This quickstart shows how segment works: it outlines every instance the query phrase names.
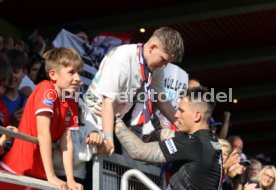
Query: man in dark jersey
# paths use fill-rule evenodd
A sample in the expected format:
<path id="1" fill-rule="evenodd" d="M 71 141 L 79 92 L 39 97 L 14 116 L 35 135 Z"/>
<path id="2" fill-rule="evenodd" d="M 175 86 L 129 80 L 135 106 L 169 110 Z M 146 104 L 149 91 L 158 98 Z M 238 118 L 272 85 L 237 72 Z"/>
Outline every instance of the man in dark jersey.
<path id="1" fill-rule="evenodd" d="M 194 189 L 210 189 L 217 190 L 220 188 L 222 175 L 222 164 L 221 147 L 216 137 L 210 132 L 208 124 L 215 105 L 211 100 L 209 91 L 203 87 L 197 87 L 195 88 L 189 89 L 179 103 L 179 107 L 175 115 L 177 119 L 177 126 L 178 130 L 176 132 L 169 129 L 164 129 L 152 133 L 151 136 L 157 138 L 161 141 L 155 142 L 144 143 L 129 130 L 126 127 L 121 119 L 117 117 L 115 131 L 118 138 L 122 145 L 126 150 L 131 158 L 142 161 L 154 163 L 163 163 L 172 162 L 172 176 L 170 180 L 170 188 L 179 190 Z"/>

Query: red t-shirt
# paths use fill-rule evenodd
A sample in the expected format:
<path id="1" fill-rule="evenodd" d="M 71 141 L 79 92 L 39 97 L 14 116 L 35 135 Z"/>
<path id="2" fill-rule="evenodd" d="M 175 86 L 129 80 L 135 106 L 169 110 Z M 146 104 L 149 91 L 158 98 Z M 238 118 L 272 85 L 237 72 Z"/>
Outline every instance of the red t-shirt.
<path id="1" fill-rule="evenodd" d="M 43 112 L 51 112 L 52 114 L 50 128 L 52 142 L 57 142 L 63 134 L 67 128 L 72 127 L 77 127 L 78 113 L 78 108 L 76 102 L 72 99 L 65 99 L 64 103 L 60 98 L 55 98 L 55 91 L 53 86 L 50 81 L 43 81 L 36 87 L 29 97 L 24 110 L 19 127 L 19 132 L 27 134 L 37 138 L 36 114 Z M 18 174 L 32 176 L 37 178 L 46 179 L 46 176 L 40 153 L 39 146 L 35 144 L 26 141 L 15 139 L 14 143 L 11 149 L 4 157 L 1 164 L 2 167 L 8 170 L 11 170 Z"/>
<path id="2" fill-rule="evenodd" d="M 9 122 L 9 112 L 7 107 L 5 103 L 1 98 L 0 101 L 0 122 L 4 127 L 8 126 Z"/>

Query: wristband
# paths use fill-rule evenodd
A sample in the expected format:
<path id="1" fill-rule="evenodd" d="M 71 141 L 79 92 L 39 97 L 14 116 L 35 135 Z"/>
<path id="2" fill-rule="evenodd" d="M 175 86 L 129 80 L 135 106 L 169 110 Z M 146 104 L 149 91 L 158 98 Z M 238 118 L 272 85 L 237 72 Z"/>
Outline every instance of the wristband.
<path id="1" fill-rule="evenodd" d="M 111 133 L 107 134 L 104 134 L 104 137 L 113 137 L 113 134 Z"/>

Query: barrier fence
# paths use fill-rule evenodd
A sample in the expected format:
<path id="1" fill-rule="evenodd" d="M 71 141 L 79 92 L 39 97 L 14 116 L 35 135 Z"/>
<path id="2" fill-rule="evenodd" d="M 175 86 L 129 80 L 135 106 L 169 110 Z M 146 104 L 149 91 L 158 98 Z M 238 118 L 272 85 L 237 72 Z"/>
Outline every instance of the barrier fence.
<path id="1" fill-rule="evenodd" d="M 136 169 L 142 172 L 154 183 L 162 189 L 165 189 L 165 178 L 162 176 L 160 176 L 160 167 L 146 164 L 142 162 L 136 161 L 131 159 L 126 155 L 122 155 L 114 154 L 110 157 L 95 154 L 92 159 L 93 159 L 92 170 L 93 173 L 92 178 L 92 190 L 120 190 L 122 176 L 127 170 L 132 169 Z M 8 173 L 0 170 L 0 184 L 11 185 L 17 185 L 29 187 L 34 187 L 29 189 L 47 189 L 51 190 L 56 189 L 53 185 L 49 184 L 47 181 L 41 180 L 35 178 Z M 13 132 L 3 127 L 0 127 L 0 132 L 11 136 L 17 138 L 31 142 L 36 144 L 38 143 L 37 139 L 23 134 Z M 148 188 L 141 182 L 134 177 L 131 177 L 128 183 L 129 190 L 147 190 Z"/>

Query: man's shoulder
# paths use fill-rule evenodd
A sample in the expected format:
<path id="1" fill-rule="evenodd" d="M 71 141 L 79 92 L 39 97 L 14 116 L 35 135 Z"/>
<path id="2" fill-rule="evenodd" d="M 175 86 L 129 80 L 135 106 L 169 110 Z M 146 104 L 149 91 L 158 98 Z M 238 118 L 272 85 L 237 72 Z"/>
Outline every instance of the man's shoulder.
<path id="1" fill-rule="evenodd" d="M 177 132 L 176 131 L 175 136 L 173 139 L 177 141 L 178 141 L 182 142 L 180 141 L 187 143 L 187 142 L 192 143 L 198 143 L 199 141 L 198 137 L 197 136 L 193 134 L 189 134 L 182 132 Z"/>

